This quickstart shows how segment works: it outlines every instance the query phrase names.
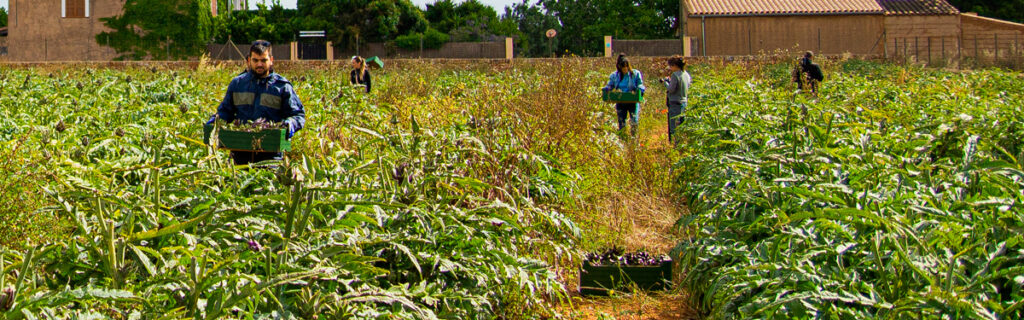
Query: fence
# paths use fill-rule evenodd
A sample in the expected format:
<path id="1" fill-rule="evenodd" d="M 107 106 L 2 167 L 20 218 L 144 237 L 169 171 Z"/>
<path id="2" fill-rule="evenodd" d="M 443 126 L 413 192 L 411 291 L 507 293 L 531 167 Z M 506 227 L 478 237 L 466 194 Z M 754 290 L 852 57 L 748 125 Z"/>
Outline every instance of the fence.
<path id="1" fill-rule="evenodd" d="M 391 58 L 419 58 L 442 59 L 506 59 L 506 42 L 449 42 L 436 49 L 411 50 L 401 48 L 385 43 L 370 43 L 361 45 L 358 49 L 351 49 L 340 47 L 334 47 L 335 57 L 347 57 L 358 55 L 366 57 L 377 56 Z"/>
<path id="2" fill-rule="evenodd" d="M 391 44 L 383 43 L 373 43 L 363 44 L 357 49 L 349 49 L 331 46 L 330 43 L 305 43 L 277 44 L 272 47 L 274 60 L 331 60 L 335 57 L 346 57 L 357 55 L 369 57 L 374 56 L 389 58 L 420 58 L 443 59 L 505 59 L 511 42 L 455 42 L 445 44 L 438 49 L 411 50 L 398 48 Z M 248 50 L 248 45 L 238 45 L 230 41 L 225 44 L 207 44 L 207 52 L 212 60 L 243 60 Z M 298 56 L 293 58 L 293 53 Z M 296 50 L 292 50 L 293 44 Z"/>
<path id="3" fill-rule="evenodd" d="M 249 47 L 248 45 L 238 45 L 230 41 L 225 44 L 207 44 L 207 52 L 212 60 L 245 60 L 245 55 L 248 53 Z M 291 60 L 292 51 L 289 43 L 285 43 L 283 44 L 276 44 L 272 46 L 272 55 L 275 60 Z"/>
<path id="4" fill-rule="evenodd" d="M 1019 35 L 1008 35 L 996 33 L 964 35 L 959 38 L 917 37 L 899 37 L 888 40 L 887 59 L 894 61 L 912 63 L 919 63 L 934 66 L 943 66 L 953 64 L 960 64 L 983 67 L 990 66 L 1005 67 L 1019 69 L 1024 68 L 1024 43 Z"/>
<path id="5" fill-rule="evenodd" d="M 624 53 L 630 56 L 658 56 L 687 55 L 684 48 L 683 40 L 677 39 L 651 40 L 625 40 L 613 39 L 611 45 L 612 51 L 616 53 Z"/>

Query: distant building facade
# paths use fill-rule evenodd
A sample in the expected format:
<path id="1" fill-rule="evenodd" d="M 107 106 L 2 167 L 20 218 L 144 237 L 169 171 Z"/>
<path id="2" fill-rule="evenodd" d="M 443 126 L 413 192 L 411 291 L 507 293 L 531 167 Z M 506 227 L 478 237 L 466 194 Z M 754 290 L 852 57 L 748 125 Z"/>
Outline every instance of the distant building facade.
<path id="1" fill-rule="evenodd" d="M 8 35 L 8 58 L 13 61 L 64 61 L 109 60 L 117 56 L 114 50 L 96 43 L 95 35 L 108 30 L 99 19 L 121 14 L 125 0 L 9 0 Z"/>
<path id="2" fill-rule="evenodd" d="M 692 55 L 724 56 L 735 55 L 755 55 L 780 50 L 801 51 L 810 50 L 825 54 L 853 53 L 858 55 L 936 57 L 960 56 L 964 51 L 986 51 L 1007 53 L 1024 46 L 1024 25 L 962 13 L 945 0 L 795 0 L 789 1 L 767 0 L 680 0 L 683 7 L 685 35 L 694 39 Z"/>
<path id="3" fill-rule="evenodd" d="M 103 39 L 96 39 L 97 34 L 111 30 L 99 19 L 120 15 L 123 11 L 126 0 L 9 0 L 8 9 L 8 61 L 106 61 L 117 57 L 116 51 L 103 45 Z M 211 0 L 212 11 L 216 12 L 215 8 L 217 0 Z M 245 0 L 230 0 L 233 4 Z"/>

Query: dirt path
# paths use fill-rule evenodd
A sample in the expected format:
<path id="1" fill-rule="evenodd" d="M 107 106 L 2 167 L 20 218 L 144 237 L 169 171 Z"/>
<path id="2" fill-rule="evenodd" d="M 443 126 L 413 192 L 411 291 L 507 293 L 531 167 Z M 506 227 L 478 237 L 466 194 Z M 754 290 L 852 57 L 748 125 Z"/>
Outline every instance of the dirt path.
<path id="1" fill-rule="evenodd" d="M 621 246 L 628 250 L 646 249 L 651 252 L 667 253 L 681 240 L 681 235 L 674 228 L 675 221 L 685 213 L 686 208 L 678 197 L 673 197 L 674 192 L 663 192 L 656 194 L 642 193 L 611 195 L 605 202 L 597 205 L 610 213 L 607 217 L 614 230 L 618 230 L 617 239 Z M 661 319 L 698 319 L 697 313 L 690 307 L 687 294 L 678 289 L 662 292 L 638 293 L 616 293 L 609 297 L 584 297 L 577 295 L 572 296 L 572 306 L 564 306 L 563 313 L 570 319 L 609 319 L 632 320 Z M 667 139 L 667 132 L 665 116 L 660 110 L 648 105 L 652 112 L 643 117 L 638 145 L 630 151 L 652 156 L 654 164 L 660 169 L 667 179 L 671 180 L 668 170 L 678 157 Z"/>

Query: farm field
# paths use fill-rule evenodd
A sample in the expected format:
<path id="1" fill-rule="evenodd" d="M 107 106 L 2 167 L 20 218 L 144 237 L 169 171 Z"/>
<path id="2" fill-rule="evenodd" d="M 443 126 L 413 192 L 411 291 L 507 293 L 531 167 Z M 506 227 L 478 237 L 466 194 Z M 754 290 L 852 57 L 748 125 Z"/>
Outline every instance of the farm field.
<path id="1" fill-rule="evenodd" d="M 0 69 L 0 217 L 0 313 L 6 318 L 275 318 L 539 319 L 769 318 L 1018 318 L 1024 315 L 1023 167 L 1021 75 L 1004 71 L 945 71 L 850 60 L 824 62 L 827 80 L 818 99 L 793 92 L 787 63 L 699 63 L 689 69 L 695 80 L 678 147 L 665 142 L 664 90 L 651 78 L 662 70 L 663 60 L 633 58 L 636 67 L 648 74 L 648 99 L 637 139 L 617 134 L 613 107 L 600 102 L 600 91 L 614 63 L 609 59 L 528 60 L 515 62 L 395 61 L 376 77 L 373 95 L 340 89 L 348 70 L 329 64 L 278 64 L 277 71 L 292 80 L 306 107 L 307 127 L 296 135 L 287 162 L 268 170 L 232 166 L 226 153 L 203 145 L 202 125 L 213 113 L 227 83 L 242 67 L 232 64 L 48 65 Z M 573 294 L 582 253 L 612 246 L 670 253 L 677 259 L 677 289 L 666 295 L 581 299 Z"/>

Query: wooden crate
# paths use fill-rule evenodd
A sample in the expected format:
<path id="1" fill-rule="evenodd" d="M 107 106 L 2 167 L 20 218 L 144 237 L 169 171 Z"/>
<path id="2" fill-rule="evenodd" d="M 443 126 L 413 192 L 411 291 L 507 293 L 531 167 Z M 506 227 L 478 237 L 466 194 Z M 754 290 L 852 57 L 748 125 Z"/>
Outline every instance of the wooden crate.
<path id="1" fill-rule="evenodd" d="M 290 142 L 287 138 L 287 133 L 285 129 L 267 129 L 257 132 L 233 131 L 220 129 L 218 134 L 219 142 L 219 148 L 235 151 L 250 151 L 275 152 L 290 151 L 291 147 Z M 214 127 L 208 124 L 204 126 L 204 143 L 210 145 L 210 137 Z"/>
<path id="2" fill-rule="evenodd" d="M 642 290 L 663 290 L 668 288 L 672 278 L 672 260 L 667 259 L 657 266 L 621 266 L 617 265 L 595 266 L 585 262 L 581 268 L 580 285 L 579 290 L 582 295 L 607 295 L 610 289 L 632 288 L 634 284 L 638 288 Z"/>
<path id="3" fill-rule="evenodd" d="M 644 102 L 644 97 L 642 93 L 636 92 L 621 92 L 603 91 L 602 99 L 606 102 L 619 103 L 639 103 Z"/>

